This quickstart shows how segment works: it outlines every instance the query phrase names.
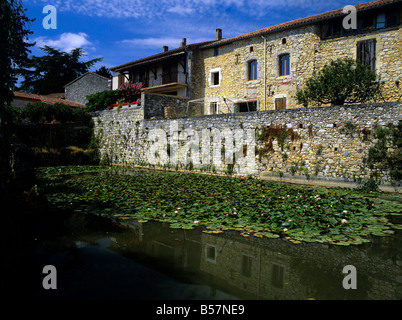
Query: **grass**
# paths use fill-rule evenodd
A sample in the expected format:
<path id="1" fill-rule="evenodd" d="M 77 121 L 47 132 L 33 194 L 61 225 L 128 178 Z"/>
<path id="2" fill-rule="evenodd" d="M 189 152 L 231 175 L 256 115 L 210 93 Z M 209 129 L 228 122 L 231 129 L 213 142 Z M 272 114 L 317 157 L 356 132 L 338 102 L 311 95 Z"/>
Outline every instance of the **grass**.
<path id="1" fill-rule="evenodd" d="M 383 236 L 393 234 L 395 229 L 401 229 L 401 225 L 390 223 L 390 216 L 401 214 L 401 204 L 397 201 L 390 201 L 378 198 L 376 193 L 363 193 L 349 189 L 299 186 L 267 181 L 172 172 L 165 172 L 146 170 L 130 170 L 123 174 L 82 174 L 88 172 L 108 172 L 109 168 L 94 166 L 82 166 L 80 167 L 63 167 L 41 168 L 36 171 L 39 181 L 39 193 L 46 198 L 49 204 L 62 208 L 74 208 L 122 218 L 135 218 L 143 222 L 150 220 L 169 222 L 171 228 L 191 229 L 202 225 L 204 232 L 218 233 L 228 229 L 239 230 L 243 236 L 266 237 L 270 238 L 283 237 L 294 243 L 315 242 L 343 245 L 358 244 L 369 242 L 371 236 Z"/>

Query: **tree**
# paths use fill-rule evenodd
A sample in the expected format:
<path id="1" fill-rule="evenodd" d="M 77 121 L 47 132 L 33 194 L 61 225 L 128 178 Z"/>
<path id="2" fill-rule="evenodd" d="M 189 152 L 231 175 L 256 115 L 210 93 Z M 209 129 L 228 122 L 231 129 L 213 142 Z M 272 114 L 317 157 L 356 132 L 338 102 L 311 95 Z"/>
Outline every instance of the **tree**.
<path id="1" fill-rule="evenodd" d="M 9 149 L 8 138 L 10 134 L 9 130 L 10 126 L 8 122 L 12 120 L 6 114 L 5 106 L 11 102 L 13 98 L 13 88 L 17 81 L 16 67 L 21 64 L 27 59 L 30 52 L 29 47 L 35 45 L 26 42 L 28 35 L 33 33 L 26 26 L 34 20 L 27 17 L 21 0 L 2 0 L 0 3 L 0 191 L 0 197 L 2 202 L 3 195 L 10 169 L 9 164 Z"/>
<path id="2" fill-rule="evenodd" d="M 380 173 L 388 172 L 392 180 L 399 181 L 402 179 L 402 121 L 399 121 L 397 126 L 390 124 L 386 127 L 381 126 L 377 126 L 374 132 L 374 145 L 369 149 L 367 157 L 364 161 L 371 171 L 373 177 L 377 179 Z"/>
<path id="3" fill-rule="evenodd" d="M 29 48 L 35 44 L 26 41 L 29 34 L 34 33 L 26 28 L 29 23 L 35 21 L 25 16 L 25 10 L 23 7 L 21 0 L 2 0 L 0 4 L 0 71 L 0 108 L 3 108 L 5 104 L 10 103 L 13 97 L 13 88 L 17 81 L 17 74 L 16 67 L 26 61 L 30 52 Z"/>
<path id="4" fill-rule="evenodd" d="M 342 105 L 346 103 L 352 104 L 355 103 L 363 103 L 373 99 L 380 92 L 380 84 L 374 71 L 371 71 L 369 67 L 358 62 L 352 59 L 347 58 L 334 60 L 324 66 L 324 67 L 318 74 L 316 73 L 306 81 L 305 89 L 297 91 L 296 96 L 297 103 L 302 104 L 306 107 L 313 102 L 320 104 Z"/>
<path id="5" fill-rule="evenodd" d="M 85 62 L 81 62 L 79 59 L 85 55 L 84 51 L 80 48 L 73 49 L 69 53 L 63 52 L 57 49 L 47 46 L 39 48 L 47 54 L 39 57 L 37 56 L 32 56 L 28 62 L 23 65 L 19 72 L 25 79 L 21 83 L 21 89 L 27 92 L 43 94 L 47 94 L 60 92 L 64 92 L 64 86 L 84 73 L 97 62 L 101 61 L 103 58 L 98 58 Z"/>
<path id="6" fill-rule="evenodd" d="M 94 72 L 100 75 L 110 79 L 111 77 L 112 79 L 112 75 L 111 70 L 104 66 L 102 66 L 97 70 Z"/>

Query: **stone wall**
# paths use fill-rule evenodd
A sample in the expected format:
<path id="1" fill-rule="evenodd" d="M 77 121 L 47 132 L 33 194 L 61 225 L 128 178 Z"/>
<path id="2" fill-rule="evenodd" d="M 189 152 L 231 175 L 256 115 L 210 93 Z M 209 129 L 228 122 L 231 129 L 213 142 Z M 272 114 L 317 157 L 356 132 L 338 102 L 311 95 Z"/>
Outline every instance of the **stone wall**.
<path id="1" fill-rule="evenodd" d="M 91 94 L 107 90 L 110 90 L 110 86 L 109 79 L 91 72 L 89 72 L 65 86 L 65 99 L 71 101 L 85 105 L 89 101 L 87 101 L 86 97 Z"/>
<path id="2" fill-rule="evenodd" d="M 188 102 L 192 99 L 187 97 L 167 95 L 163 94 L 142 93 L 141 99 L 141 103 L 143 107 L 144 111 L 144 115 L 145 119 L 157 118 L 174 117 L 183 117 L 187 114 L 192 116 L 197 115 L 202 115 L 203 109 L 196 105 L 190 103 L 188 110 L 187 109 Z M 169 108 L 171 110 L 167 116 L 165 108 Z"/>
<path id="3" fill-rule="evenodd" d="M 266 111 L 243 113 L 212 115 L 173 119 L 143 119 L 143 112 L 141 108 L 102 111 L 94 115 L 95 133 L 99 139 L 102 160 L 115 164 L 146 165 L 221 173 L 265 175 L 280 177 L 284 176 L 326 180 L 355 182 L 359 178 L 367 176 L 367 171 L 363 165 L 363 160 L 373 142 L 372 136 L 375 126 L 380 125 L 396 124 L 402 120 L 401 103 L 388 103 L 359 106 L 337 106 L 333 107 Z M 262 130 L 267 127 L 288 132 L 284 140 L 273 137 L 270 142 L 263 139 Z M 233 152 L 237 152 L 232 163 L 228 160 Z M 175 147 L 178 151 L 178 161 L 173 157 Z M 218 140 L 213 132 L 221 132 Z M 204 157 L 205 152 L 209 152 L 211 156 Z M 255 140 L 248 137 L 255 133 Z M 384 175 L 384 184 L 389 179 Z M 194 157 L 200 151 L 200 157 Z"/>

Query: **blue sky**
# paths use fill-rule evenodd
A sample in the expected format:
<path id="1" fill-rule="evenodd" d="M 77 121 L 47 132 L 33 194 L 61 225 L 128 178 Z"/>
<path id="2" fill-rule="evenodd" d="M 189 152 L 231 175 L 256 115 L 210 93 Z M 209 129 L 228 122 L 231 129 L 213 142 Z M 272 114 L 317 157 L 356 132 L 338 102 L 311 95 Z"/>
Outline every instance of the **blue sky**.
<path id="1" fill-rule="evenodd" d="M 222 28 L 224 38 L 229 38 L 284 22 L 360 3 L 369 2 L 358 0 L 214 0 L 61 0 L 23 0 L 27 17 L 37 19 L 28 28 L 34 32 L 30 37 L 30 41 L 36 41 L 36 46 L 32 48 L 32 54 L 41 56 L 43 52 L 39 50 L 40 46 L 47 45 L 66 51 L 79 47 L 84 49 L 87 55 L 84 60 L 102 57 L 102 61 L 96 65 L 93 70 L 103 65 L 110 67 L 161 52 L 162 46 L 167 45 L 171 49 L 178 47 L 182 38 L 187 38 L 187 44 L 215 39 L 215 28 Z M 42 23 L 47 14 L 42 12 L 45 5 L 53 5 L 57 10 L 57 29 L 44 29 Z"/>

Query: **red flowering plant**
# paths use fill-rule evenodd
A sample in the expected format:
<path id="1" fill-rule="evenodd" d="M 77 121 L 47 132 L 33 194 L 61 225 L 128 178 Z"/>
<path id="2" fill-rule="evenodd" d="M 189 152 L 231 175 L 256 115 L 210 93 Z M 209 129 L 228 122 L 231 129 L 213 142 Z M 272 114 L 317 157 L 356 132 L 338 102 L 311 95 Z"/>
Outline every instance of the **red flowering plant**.
<path id="1" fill-rule="evenodd" d="M 140 83 L 134 83 L 130 81 L 122 84 L 119 88 L 120 93 L 125 102 L 131 103 L 137 101 L 139 98 L 140 100 L 142 84 Z"/>

